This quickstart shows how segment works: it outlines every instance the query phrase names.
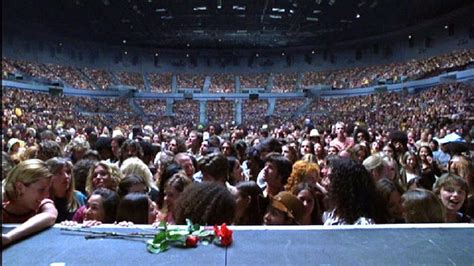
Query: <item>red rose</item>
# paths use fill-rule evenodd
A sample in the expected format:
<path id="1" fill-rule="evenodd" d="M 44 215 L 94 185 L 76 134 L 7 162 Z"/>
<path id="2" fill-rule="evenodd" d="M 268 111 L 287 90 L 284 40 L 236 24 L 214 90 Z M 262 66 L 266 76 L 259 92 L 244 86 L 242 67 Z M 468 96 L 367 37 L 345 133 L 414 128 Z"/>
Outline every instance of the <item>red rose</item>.
<path id="1" fill-rule="evenodd" d="M 218 239 L 219 239 L 220 245 L 224 246 L 226 247 L 231 245 L 233 240 L 232 237 L 233 231 L 227 227 L 227 226 L 224 222 L 220 228 L 216 225 L 214 227 L 215 234 Z"/>
<path id="2" fill-rule="evenodd" d="M 199 239 L 198 236 L 193 236 L 191 235 L 186 238 L 186 247 L 196 247 L 198 243 Z"/>

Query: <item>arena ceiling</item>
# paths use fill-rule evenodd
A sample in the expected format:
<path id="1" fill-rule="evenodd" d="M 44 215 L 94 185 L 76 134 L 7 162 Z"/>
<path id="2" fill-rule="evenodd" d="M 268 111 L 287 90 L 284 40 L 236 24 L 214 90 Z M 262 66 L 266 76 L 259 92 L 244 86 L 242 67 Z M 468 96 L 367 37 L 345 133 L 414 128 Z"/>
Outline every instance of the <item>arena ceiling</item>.
<path id="1" fill-rule="evenodd" d="M 234 0 L 127 0 L 123 1 L 105 0 L 44 0 L 40 1 L 12 0 L 2 2 L 2 22 L 4 28 L 12 25 L 57 34 L 61 36 L 96 41 L 113 45 L 161 48 L 200 48 L 223 49 L 264 48 L 278 48 L 328 44 L 353 40 L 394 32 L 463 10 L 474 10 L 472 0 L 315 0 L 309 1 L 287 0 L 254 0 L 250 1 Z"/>

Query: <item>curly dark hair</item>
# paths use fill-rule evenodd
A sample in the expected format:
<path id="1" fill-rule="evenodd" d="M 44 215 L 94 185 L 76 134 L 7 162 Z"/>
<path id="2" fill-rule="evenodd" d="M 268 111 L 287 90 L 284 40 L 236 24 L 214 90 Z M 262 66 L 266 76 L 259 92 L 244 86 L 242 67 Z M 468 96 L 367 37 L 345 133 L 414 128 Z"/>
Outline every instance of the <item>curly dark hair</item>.
<path id="1" fill-rule="evenodd" d="M 370 174 L 363 165 L 357 163 L 351 159 L 343 158 L 330 160 L 330 167 L 332 171 L 330 177 L 329 198 L 332 205 L 335 209 L 335 214 L 348 223 L 353 224 L 359 217 L 371 218 L 373 219 L 375 215 L 376 189 L 374 182 Z"/>
<path id="2" fill-rule="evenodd" d="M 213 225 L 225 223 L 231 224 L 233 221 L 236 205 L 234 197 L 227 189 L 226 187 L 214 182 L 205 182 L 201 183 L 194 183 L 186 187 L 179 199 L 175 208 L 175 218 L 176 224 L 181 225 L 186 224 L 186 219 L 190 219 L 194 224 L 207 225 Z"/>

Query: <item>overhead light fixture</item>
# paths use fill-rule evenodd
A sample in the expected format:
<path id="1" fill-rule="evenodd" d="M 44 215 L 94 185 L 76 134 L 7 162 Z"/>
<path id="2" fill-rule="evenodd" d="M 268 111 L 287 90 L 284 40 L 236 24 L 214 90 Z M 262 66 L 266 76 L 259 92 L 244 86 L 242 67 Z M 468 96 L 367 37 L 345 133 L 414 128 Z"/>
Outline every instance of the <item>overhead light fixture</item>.
<path id="1" fill-rule="evenodd" d="M 269 15 L 270 18 L 276 19 L 280 19 L 283 17 L 279 15 Z"/>
<path id="2" fill-rule="evenodd" d="M 243 6 L 233 5 L 233 10 L 237 10 L 244 11 L 246 10 L 246 6 Z"/>
<path id="3" fill-rule="evenodd" d="M 126 44 L 126 42 L 127 42 L 124 38 L 122 42 L 124 43 L 122 44 Z"/>
<path id="4" fill-rule="evenodd" d="M 408 39 L 412 39 L 412 35 L 410 35 L 409 34 Z"/>
<path id="5" fill-rule="evenodd" d="M 166 12 L 166 9 L 164 8 L 157 8 L 156 7 L 155 12 Z"/>
<path id="6" fill-rule="evenodd" d="M 311 54 L 315 54 L 315 51 L 313 50 L 312 49 Z"/>
<path id="7" fill-rule="evenodd" d="M 306 20 L 309 21 L 315 21 L 315 22 L 319 21 L 319 19 L 315 17 L 306 17 Z"/>
<path id="8" fill-rule="evenodd" d="M 155 53 L 156 58 L 158 55 L 159 57 L 159 53 Z"/>
<path id="9" fill-rule="evenodd" d="M 337 0 L 329 0 L 328 4 L 331 6 L 336 3 L 334 2 Z"/>
<path id="10" fill-rule="evenodd" d="M 193 10 L 196 11 L 203 11 L 207 10 L 207 7 L 205 6 L 202 6 L 198 7 L 194 7 Z"/>
<path id="11" fill-rule="evenodd" d="M 323 12 L 320 10 L 313 10 L 313 14 L 317 14 Z"/>
<path id="12" fill-rule="evenodd" d="M 275 12 L 283 13 L 287 10 L 280 8 L 272 8 L 272 11 Z"/>
<path id="13" fill-rule="evenodd" d="M 356 16 L 356 18 L 360 18 L 360 14 L 357 13 Z"/>
<path id="14" fill-rule="evenodd" d="M 129 53 L 126 51 L 124 51 L 124 54 L 127 55 Z"/>

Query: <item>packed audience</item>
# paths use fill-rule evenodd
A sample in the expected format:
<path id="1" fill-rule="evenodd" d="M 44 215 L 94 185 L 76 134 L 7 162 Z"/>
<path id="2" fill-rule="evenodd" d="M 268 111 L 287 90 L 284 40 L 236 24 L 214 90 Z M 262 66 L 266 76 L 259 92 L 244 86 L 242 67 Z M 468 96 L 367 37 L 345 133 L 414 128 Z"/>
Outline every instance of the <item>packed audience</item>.
<path id="1" fill-rule="evenodd" d="M 147 76 L 151 84 L 151 92 L 166 93 L 171 93 L 172 80 L 173 74 L 171 73 L 148 73 Z"/>
<path id="2" fill-rule="evenodd" d="M 146 224 L 157 226 L 163 221 L 172 224 L 185 224 L 186 218 L 203 225 L 226 224 L 243 225 L 356 225 L 418 223 L 471 223 L 474 212 L 474 167 L 472 153 L 474 130 L 472 103 L 474 90 L 471 84 L 449 83 L 435 86 L 417 93 L 398 92 L 334 99 L 315 99 L 306 112 L 274 123 L 267 117 L 268 103 L 264 100 L 248 100 L 243 103 L 243 125 L 229 123 L 216 116 L 216 123 L 199 125 L 199 102 L 192 100 L 177 101 L 174 105 L 176 117 L 170 118 L 176 125 L 168 125 L 158 117 L 150 121 L 136 115 L 128 108 L 128 99 L 90 99 L 82 97 L 52 96 L 46 93 L 32 92 L 2 87 L 2 183 L 3 203 L 2 222 L 20 224 L 16 228 L 2 235 L 2 246 L 10 245 L 30 235 L 56 224 L 87 227 L 113 223 L 123 226 Z M 276 113 L 295 112 L 301 104 L 301 100 L 277 101 Z M 214 112 L 233 113 L 232 102 L 207 103 Z"/>
<path id="3" fill-rule="evenodd" d="M 75 88 L 92 90 L 95 88 L 86 80 L 85 80 L 81 73 L 80 74 L 79 70 L 74 67 L 70 66 L 64 66 L 53 64 L 45 64 L 46 67 L 53 72 L 55 76 L 60 77 L 61 79 Z"/>
<path id="4" fill-rule="evenodd" d="M 207 101 L 207 111 L 208 123 L 211 124 L 222 124 L 226 122 L 229 122 L 234 121 L 235 113 L 235 105 L 233 101 L 229 100 L 221 100 L 219 101 Z"/>
<path id="5" fill-rule="evenodd" d="M 209 92 L 214 93 L 235 93 L 235 79 L 234 75 L 228 74 L 213 74 L 212 77 L 211 85 L 209 89 Z"/>
<path id="6" fill-rule="evenodd" d="M 179 88 L 196 88 L 201 89 L 203 88 L 205 79 L 205 75 L 197 74 L 178 74 L 177 77 L 177 84 Z"/>
<path id="7" fill-rule="evenodd" d="M 268 83 L 269 75 L 268 73 L 255 74 L 253 73 L 249 73 L 247 74 L 238 76 L 240 77 L 241 88 L 266 88 Z"/>
<path id="8" fill-rule="evenodd" d="M 342 89 L 366 87 L 376 85 L 380 82 L 395 83 L 423 78 L 445 71 L 465 66 L 474 62 L 474 49 L 465 49 L 446 54 L 423 59 L 372 66 L 358 67 L 328 71 L 311 71 L 302 73 L 301 86 L 308 86 L 322 84 L 329 85 L 336 89 Z M 2 58 L 3 76 L 8 78 L 8 73 L 14 74 L 18 72 L 26 74 L 33 77 L 42 78 L 52 81 L 63 80 L 76 88 L 93 89 L 95 88 L 76 68 L 72 67 L 21 61 Z M 210 93 L 230 93 L 235 91 L 235 80 L 233 74 L 212 74 L 211 79 Z M 297 80 L 300 73 L 274 73 L 274 79 L 272 91 L 282 93 L 295 91 Z M 171 92 L 172 73 L 148 73 L 147 77 L 151 84 L 151 91 L 163 93 Z M 266 73 L 253 74 L 250 73 L 239 75 L 242 88 L 266 88 L 270 74 Z M 86 77 L 103 89 L 113 84 L 112 78 L 106 70 L 84 68 L 82 70 Z M 179 88 L 203 88 L 205 75 L 199 74 L 177 74 L 177 84 Z M 142 73 L 123 72 L 116 72 L 120 83 L 136 87 L 142 91 L 145 87 Z"/>
<path id="9" fill-rule="evenodd" d="M 283 73 L 281 74 L 274 74 L 273 79 L 273 83 L 272 92 L 282 93 L 295 92 L 296 90 L 297 81 L 298 77 L 298 73 Z"/>
<path id="10" fill-rule="evenodd" d="M 116 72 L 117 76 L 121 83 L 121 84 L 135 87 L 139 90 L 144 90 L 145 86 L 142 74 L 135 72 Z"/>
<path id="11" fill-rule="evenodd" d="M 161 116 L 165 115 L 166 111 L 166 102 L 165 100 L 155 99 L 150 100 L 144 99 L 135 99 L 135 101 L 138 105 L 146 114 L 151 115 Z"/>
<path id="12" fill-rule="evenodd" d="M 96 84 L 103 90 L 105 90 L 111 85 L 113 85 L 113 81 L 111 76 L 110 75 L 107 71 L 98 69 L 94 69 L 86 67 L 84 67 L 83 70 L 84 73 Z"/>

